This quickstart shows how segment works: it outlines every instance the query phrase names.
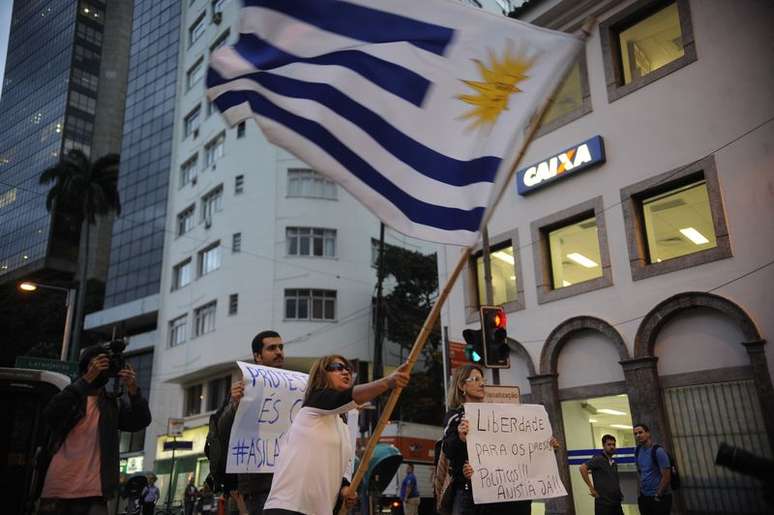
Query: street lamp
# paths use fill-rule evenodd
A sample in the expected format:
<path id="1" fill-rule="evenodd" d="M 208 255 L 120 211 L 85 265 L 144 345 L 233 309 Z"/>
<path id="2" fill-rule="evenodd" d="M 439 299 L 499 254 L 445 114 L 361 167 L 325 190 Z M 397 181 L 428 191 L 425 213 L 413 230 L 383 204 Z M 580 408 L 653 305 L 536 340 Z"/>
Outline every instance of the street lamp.
<path id="1" fill-rule="evenodd" d="M 63 337 L 61 355 L 60 360 L 67 361 L 74 311 L 76 289 L 50 285 L 41 283 L 25 281 L 18 285 L 19 290 L 25 292 L 33 292 L 39 289 L 47 289 L 65 292 L 66 296 L 66 304 L 67 308 L 64 332 Z"/>

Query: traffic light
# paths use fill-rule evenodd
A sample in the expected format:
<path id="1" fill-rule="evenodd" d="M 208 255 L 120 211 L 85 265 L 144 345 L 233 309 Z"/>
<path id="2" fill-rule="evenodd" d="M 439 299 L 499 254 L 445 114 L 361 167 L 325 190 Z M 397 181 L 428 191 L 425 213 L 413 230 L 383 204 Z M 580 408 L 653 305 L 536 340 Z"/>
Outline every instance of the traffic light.
<path id="1" fill-rule="evenodd" d="M 490 368 L 508 368 L 510 350 L 506 342 L 507 338 L 507 332 L 506 330 L 507 320 L 505 312 L 501 307 L 493 306 L 482 306 L 480 310 L 481 326 L 481 337 L 483 341 L 483 354 L 485 367 Z"/>
<path id="2" fill-rule="evenodd" d="M 468 361 L 478 364 L 482 363 L 483 359 L 482 330 L 477 330 L 465 329 L 462 334 L 466 342 L 465 351 L 465 355 Z"/>

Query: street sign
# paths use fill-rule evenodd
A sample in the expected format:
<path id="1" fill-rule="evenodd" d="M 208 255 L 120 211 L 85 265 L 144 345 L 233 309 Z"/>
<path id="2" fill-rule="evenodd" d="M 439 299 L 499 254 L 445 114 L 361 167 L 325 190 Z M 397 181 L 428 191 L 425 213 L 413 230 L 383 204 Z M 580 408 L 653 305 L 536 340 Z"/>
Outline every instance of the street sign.
<path id="1" fill-rule="evenodd" d="M 193 446 L 193 441 L 179 440 L 175 440 L 171 441 L 165 441 L 162 448 L 166 451 L 173 450 L 192 450 Z"/>
<path id="2" fill-rule="evenodd" d="M 484 385 L 484 403 L 491 403 L 520 404 L 520 390 L 518 386 L 488 385 Z"/>
<path id="3" fill-rule="evenodd" d="M 451 371 L 464 365 L 471 362 L 465 357 L 465 342 L 456 342 L 450 340 L 448 343 L 449 356 L 450 368 Z"/>
<path id="4" fill-rule="evenodd" d="M 67 375 L 72 379 L 78 378 L 78 365 L 74 362 L 69 362 L 53 359 L 36 357 L 20 356 L 16 358 L 15 367 L 38 370 L 43 370 L 61 373 Z"/>
<path id="5" fill-rule="evenodd" d="M 177 437 L 182 436 L 184 428 L 184 422 L 185 422 L 183 418 L 168 418 L 168 428 L 167 435 L 171 437 Z"/>

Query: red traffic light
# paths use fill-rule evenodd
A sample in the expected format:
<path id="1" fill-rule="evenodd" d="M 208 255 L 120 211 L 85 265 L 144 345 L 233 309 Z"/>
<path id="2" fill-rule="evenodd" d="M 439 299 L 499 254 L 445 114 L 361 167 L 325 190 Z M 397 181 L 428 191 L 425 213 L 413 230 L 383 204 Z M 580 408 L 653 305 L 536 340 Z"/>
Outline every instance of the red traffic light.
<path id="1" fill-rule="evenodd" d="M 505 311 L 503 309 L 499 309 L 493 316 L 493 323 L 495 328 L 501 329 L 505 329 L 507 326 L 507 319 Z"/>

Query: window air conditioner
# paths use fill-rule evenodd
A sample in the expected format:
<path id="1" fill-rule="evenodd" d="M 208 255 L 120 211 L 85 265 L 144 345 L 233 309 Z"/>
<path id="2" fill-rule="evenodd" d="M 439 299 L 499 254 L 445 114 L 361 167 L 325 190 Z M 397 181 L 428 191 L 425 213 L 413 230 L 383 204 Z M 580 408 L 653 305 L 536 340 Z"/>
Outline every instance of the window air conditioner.
<path id="1" fill-rule="evenodd" d="M 211 167 L 211 168 L 213 171 L 216 170 L 216 165 L 214 162 Z"/>
<path id="2" fill-rule="evenodd" d="M 206 229 L 207 229 L 211 228 L 212 224 L 212 220 L 210 218 L 206 218 L 204 222 L 204 225 Z"/>
<path id="3" fill-rule="evenodd" d="M 193 139 L 195 139 L 197 138 L 199 134 L 199 130 L 198 129 L 194 129 L 193 132 Z"/>
<path id="4" fill-rule="evenodd" d="M 213 22 L 217 25 L 219 25 L 222 21 L 222 12 L 218 11 L 213 13 Z"/>
<path id="5" fill-rule="evenodd" d="M 192 185 L 196 185 L 197 183 L 197 176 L 193 176 L 190 181 Z"/>

